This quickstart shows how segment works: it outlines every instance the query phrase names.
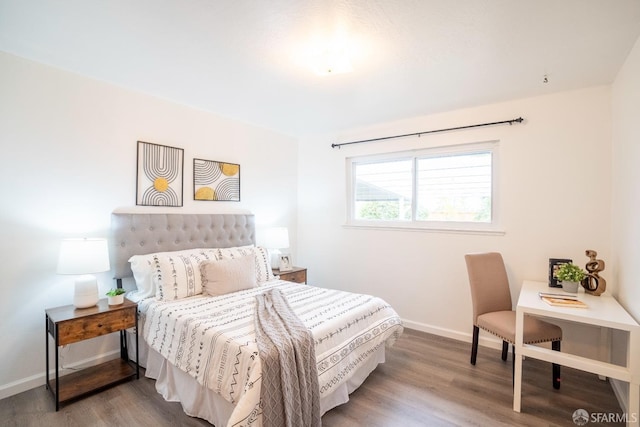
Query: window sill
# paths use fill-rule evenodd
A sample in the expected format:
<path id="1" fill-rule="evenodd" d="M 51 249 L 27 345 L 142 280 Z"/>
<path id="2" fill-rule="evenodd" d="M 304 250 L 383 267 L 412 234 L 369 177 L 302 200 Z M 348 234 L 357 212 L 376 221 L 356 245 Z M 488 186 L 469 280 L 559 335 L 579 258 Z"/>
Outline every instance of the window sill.
<path id="1" fill-rule="evenodd" d="M 406 225 L 396 224 L 387 224 L 377 223 L 373 224 L 357 223 L 347 224 L 343 224 L 343 228 L 350 229 L 394 231 L 405 231 L 418 232 L 437 233 L 456 234 L 479 235 L 501 236 L 506 234 L 506 231 L 501 229 L 487 228 L 474 228 L 452 227 L 430 227 L 426 226 L 422 227 L 411 224 Z"/>

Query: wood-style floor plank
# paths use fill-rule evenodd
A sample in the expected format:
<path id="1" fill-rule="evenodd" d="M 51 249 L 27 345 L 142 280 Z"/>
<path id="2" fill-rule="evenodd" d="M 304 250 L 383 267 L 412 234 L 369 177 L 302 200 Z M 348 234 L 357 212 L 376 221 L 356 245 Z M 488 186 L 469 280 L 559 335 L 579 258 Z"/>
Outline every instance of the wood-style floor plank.
<path id="1" fill-rule="evenodd" d="M 499 350 L 480 347 L 476 367 L 469 364 L 470 344 L 407 329 L 404 334 L 387 353 L 387 361 L 376 369 L 359 389 L 352 394 L 349 402 L 328 412 L 322 419 L 324 427 L 455 426 L 575 426 L 571 416 L 576 409 L 583 408 L 589 412 L 622 413 L 609 383 L 598 379 L 595 375 L 563 367 L 561 390 L 552 389 L 550 364 L 530 359 L 524 360 L 524 373 L 522 413 L 512 412 L 511 362 L 502 362 Z M 0 426 L 40 427 L 44 425 L 53 427 L 122 426 L 210 426 L 208 422 L 185 415 L 179 403 L 165 401 L 155 390 L 155 381 L 142 377 L 65 405 L 57 413 L 50 393 L 42 386 L 0 401 Z M 623 425 L 606 422 L 606 426 Z"/>

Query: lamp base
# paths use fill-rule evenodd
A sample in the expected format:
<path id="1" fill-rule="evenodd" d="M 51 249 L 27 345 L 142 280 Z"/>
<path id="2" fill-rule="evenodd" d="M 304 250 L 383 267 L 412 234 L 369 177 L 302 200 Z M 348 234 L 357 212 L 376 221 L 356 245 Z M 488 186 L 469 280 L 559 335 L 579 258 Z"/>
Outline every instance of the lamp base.
<path id="1" fill-rule="evenodd" d="M 279 269 L 280 265 L 280 256 L 282 252 L 278 249 L 268 249 L 268 251 L 270 258 L 270 263 L 272 268 L 274 268 Z"/>
<path id="2" fill-rule="evenodd" d="M 88 308 L 96 305 L 99 299 L 98 294 L 98 286 L 96 277 L 92 275 L 85 275 L 76 279 L 75 284 L 74 300 L 73 305 L 77 308 Z"/>

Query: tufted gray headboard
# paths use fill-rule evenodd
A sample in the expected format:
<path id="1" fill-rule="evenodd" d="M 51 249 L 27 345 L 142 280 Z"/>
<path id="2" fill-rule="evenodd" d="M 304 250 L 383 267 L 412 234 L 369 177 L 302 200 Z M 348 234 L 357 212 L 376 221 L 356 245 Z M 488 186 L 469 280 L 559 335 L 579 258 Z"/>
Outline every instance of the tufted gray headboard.
<path id="1" fill-rule="evenodd" d="M 131 256 L 150 253 L 209 247 L 231 247 L 255 244 L 255 220 L 253 214 L 153 214 L 119 213 L 114 212 L 111 216 L 110 259 L 115 278 L 121 285 L 121 279 L 133 275 L 128 261 Z"/>

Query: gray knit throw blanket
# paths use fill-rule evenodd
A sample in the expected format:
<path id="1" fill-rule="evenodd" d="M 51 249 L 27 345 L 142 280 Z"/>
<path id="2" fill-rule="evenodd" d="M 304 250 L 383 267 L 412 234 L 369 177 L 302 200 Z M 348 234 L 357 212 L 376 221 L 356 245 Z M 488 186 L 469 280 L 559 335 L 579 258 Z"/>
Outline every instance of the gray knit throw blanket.
<path id="1" fill-rule="evenodd" d="M 279 289 L 272 289 L 257 296 L 255 323 L 256 336 L 262 367 L 261 399 L 262 405 L 262 419 L 264 427 L 321 427 L 318 379 L 313 336 L 294 312 Z"/>

